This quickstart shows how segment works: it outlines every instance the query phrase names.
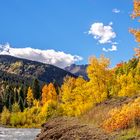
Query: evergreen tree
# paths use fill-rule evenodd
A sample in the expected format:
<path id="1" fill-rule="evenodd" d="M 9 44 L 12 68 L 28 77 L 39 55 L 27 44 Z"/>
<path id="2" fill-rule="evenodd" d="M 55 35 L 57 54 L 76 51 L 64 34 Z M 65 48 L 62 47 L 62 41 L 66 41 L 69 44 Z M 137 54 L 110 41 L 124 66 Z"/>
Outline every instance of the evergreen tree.
<path id="1" fill-rule="evenodd" d="M 23 89 L 24 95 L 24 107 L 27 108 L 28 107 L 27 100 L 28 87 L 27 85 L 24 85 Z"/>
<path id="2" fill-rule="evenodd" d="M 10 111 L 12 109 L 12 105 L 14 102 L 14 89 L 11 87 L 13 86 L 7 85 L 5 90 L 4 97 L 4 104 Z"/>
<path id="3" fill-rule="evenodd" d="M 19 89 L 19 102 L 20 110 L 23 111 L 24 109 L 24 102 L 25 98 L 23 90 L 23 86 L 22 85 Z"/>
<path id="4" fill-rule="evenodd" d="M 14 90 L 14 102 L 18 102 L 19 101 L 19 97 L 17 89 L 17 87 L 15 87 Z"/>
<path id="5" fill-rule="evenodd" d="M 34 99 L 38 99 L 36 100 L 40 99 L 41 94 L 40 91 L 40 85 L 38 80 L 36 78 L 33 82 L 33 86 L 32 87 Z"/>

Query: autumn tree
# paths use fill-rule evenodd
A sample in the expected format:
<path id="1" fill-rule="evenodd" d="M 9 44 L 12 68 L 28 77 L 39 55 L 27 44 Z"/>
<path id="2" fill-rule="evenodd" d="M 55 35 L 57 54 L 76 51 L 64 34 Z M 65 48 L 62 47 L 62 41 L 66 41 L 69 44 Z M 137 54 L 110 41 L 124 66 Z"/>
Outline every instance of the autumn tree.
<path id="1" fill-rule="evenodd" d="M 112 76 L 111 73 L 109 69 L 109 65 L 110 63 L 109 59 L 108 59 L 103 56 L 102 55 L 99 59 L 93 56 L 89 60 L 89 65 L 87 69 L 88 76 L 90 80 L 88 83 L 88 92 L 90 92 L 93 96 L 95 101 L 93 102 L 98 103 L 99 103 L 106 99 L 110 97 L 110 88 L 109 86 L 112 79 L 111 80 Z"/>
<path id="2" fill-rule="evenodd" d="M 57 94 L 54 86 L 51 82 L 48 86 L 45 84 L 42 89 L 42 104 L 45 104 L 46 102 L 51 100 L 56 101 L 57 99 Z"/>
<path id="3" fill-rule="evenodd" d="M 71 77 L 67 77 L 64 81 L 64 82 L 61 88 L 61 106 L 63 110 L 63 114 L 65 115 L 72 116 L 78 116 L 84 113 L 88 110 L 93 106 L 93 100 L 92 96 L 89 91 L 88 93 L 87 85 L 87 81 L 86 81 L 81 77 L 76 78 L 76 79 Z"/>
<path id="4" fill-rule="evenodd" d="M 61 95 L 60 93 L 61 99 L 61 106 L 63 111 L 63 115 L 73 116 L 77 116 L 75 115 L 79 114 L 76 109 L 77 107 L 75 103 L 75 93 L 73 91 L 76 87 L 75 82 L 76 84 L 76 79 L 72 77 L 66 77 L 64 80 L 63 85 L 61 87 Z"/>
<path id="5" fill-rule="evenodd" d="M 33 96 L 33 92 L 30 86 L 28 89 L 27 96 L 27 98 L 26 98 L 28 106 L 31 107 L 33 104 L 33 100 L 34 100 Z"/>
<path id="6" fill-rule="evenodd" d="M 17 113 L 15 112 L 20 112 L 21 111 L 20 108 L 19 104 L 17 102 L 13 104 L 12 107 L 12 112 Z"/>
<path id="7" fill-rule="evenodd" d="M 131 16 L 133 17 L 131 18 L 136 18 L 140 16 L 140 1 L 138 0 L 134 0 L 133 8 L 133 12 Z"/>
<path id="8" fill-rule="evenodd" d="M 115 78 L 117 82 L 116 82 L 115 86 L 117 90 L 117 95 L 120 96 L 130 96 L 134 95 L 138 93 L 140 89 L 140 85 L 139 81 L 140 75 L 140 70 L 139 59 L 137 58 L 133 58 L 127 62 L 124 62 L 121 66 L 117 67 L 114 68 L 115 72 Z"/>
<path id="9" fill-rule="evenodd" d="M 45 103 L 47 100 L 48 87 L 47 84 L 45 84 L 42 89 L 42 104 L 46 104 Z"/>
<path id="10" fill-rule="evenodd" d="M 63 102 L 67 102 L 71 100 L 72 96 L 72 92 L 76 86 L 75 84 L 76 80 L 75 78 L 71 77 L 67 77 L 69 76 L 65 77 L 63 84 L 61 87 L 61 95 L 60 95 L 62 99 Z"/>
<path id="11" fill-rule="evenodd" d="M 56 101 L 57 99 L 57 95 L 55 87 L 53 84 L 54 83 L 50 83 L 48 86 L 48 94 L 52 95 L 51 96 L 51 100 L 52 100 Z"/>
<path id="12" fill-rule="evenodd" d="M 133 12 L 131 16 L 133 19 L 138 18 L 136 17 L 140 17 L 140 0 L 134 0 L 133 8 Z M 140 29 L 130 29 L 130 32 L 134 35 L 137 42 L 140 43 Z M 136 54 L 136 56 L 140 57 L 140 48 L 135 48 Z"/>
<path id="13" fill-rule="evenodd" d="M 2 112 L 1 115 L 1 119 L 0 117 L 1 124 L 5 125 L 9 124 L 10 120 L 10 114 L 9 110 L 5 107 L 4 107 Z"/>
<path id="14" fill-rule="evenodd" d="M 118 95 L 119 96 L 130 96 L 134 95 L 138 93 L 139 87 L 138 82 L 136 78 L 131 71 L 128 75 L 124 74 L 124 75 L 117 76 L 117 81 L 119 86 Z"/>

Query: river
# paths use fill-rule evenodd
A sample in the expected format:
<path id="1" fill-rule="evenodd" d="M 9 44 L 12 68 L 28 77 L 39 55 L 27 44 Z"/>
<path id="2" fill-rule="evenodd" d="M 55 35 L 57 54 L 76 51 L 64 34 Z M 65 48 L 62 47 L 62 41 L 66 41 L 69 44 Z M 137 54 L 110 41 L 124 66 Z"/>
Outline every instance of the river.
<path id="1" fill-rule="evenodd" d="M 16 128 L 4 128 L 0 127 L 0 140 L 34 140 L 36 136 L 40 131 L 40 129 L 30 129 Z"/>

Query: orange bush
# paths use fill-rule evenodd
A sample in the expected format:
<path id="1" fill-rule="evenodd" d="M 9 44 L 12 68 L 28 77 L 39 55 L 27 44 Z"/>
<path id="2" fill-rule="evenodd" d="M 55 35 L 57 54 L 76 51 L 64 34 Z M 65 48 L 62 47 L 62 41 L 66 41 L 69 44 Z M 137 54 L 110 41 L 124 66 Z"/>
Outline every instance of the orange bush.
<path id="1" fill-rule="evenodd" d="M 109 114 L 109 118 L 103 122 L 103 125 L 102 125 L 105 130 L 109 132 L 130 127 L 132 125 L 137 125 L 137 123 L 140 119 L 140 97 L 138 98 L 133 102 L 126 105 L 124 105 L 120 108 L 116 108 L 110 111 Z"/>

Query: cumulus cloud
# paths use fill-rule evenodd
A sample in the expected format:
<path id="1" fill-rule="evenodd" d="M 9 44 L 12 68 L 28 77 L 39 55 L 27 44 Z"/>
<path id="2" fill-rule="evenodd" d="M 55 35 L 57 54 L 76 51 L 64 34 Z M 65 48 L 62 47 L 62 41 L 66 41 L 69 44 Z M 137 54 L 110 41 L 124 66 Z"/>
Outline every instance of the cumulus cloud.
<path id="1" fill-rule="evenodd" d="M 106 52 L 112 51 L 110 52 L 115 51 L 117 51 L 117 46 L 116 45 L 112 45 L 112 48 L 107 49 L 105 48 L 101 49 Z"/>
<path id="2" fill-rule="evenodd" d="M 116 36 L 116 34 L 113 30 L 112 26 L 110 26 L 114 23 L 110 22 L 107 26 L 102 23 L 96 22 L 98 23 L 94 23 L 92 24 L 90 29 L 88 33 L 94 37 L 94 39 L 99 40 L 97 41 L 101 44 L 111 43 L 112 42 L 112 38 L 113 40 Z"/>
<path id="3" fill-rule="evenodd" d="M 82 60 L 82 57 L 81 57 L 77 55 L 75 55 L 67 54 L 61 51 L 56 51 L 52 49 L 48 50 L 44 50 L 36 49 L 28 47 L 24 48 L 15 48 L 11 47 L 8 43 L 4 45 L 0 45 L 0 55 L 9 55 L 21 58 L 23 58 L 31 60 L 40 62 L 48 64 L 50 64 L 63 68 L 76 62 Z"/>
<path id="4" fill-rule="evenodd" d="M 107 49 L 106 48 L 102 48 L 103 51 L 108 52 L 117 51 L 117 45 L 118 43 L 114 41 L 113 41 L 116 37 L 116 33 L 114 32 L 112 27 L 113 23 L 114 22 L 110 22 L 108 25 L 104 25 L 104 24 L 100 22 L 95 22 L 97 23 L 93 23 L 91 26 L 89 32 L 88 30 L 88 34 L 93 36 L 94 39 L 98 41 L 99 44 L 110 44 L 111 46 L 111 48 Z"/>
<path id="5" fill-rule="evenodd" d="M 117 14 L 121 12 L 119 9 L 115 8 L 112 10 L 112 12 Z"/>

